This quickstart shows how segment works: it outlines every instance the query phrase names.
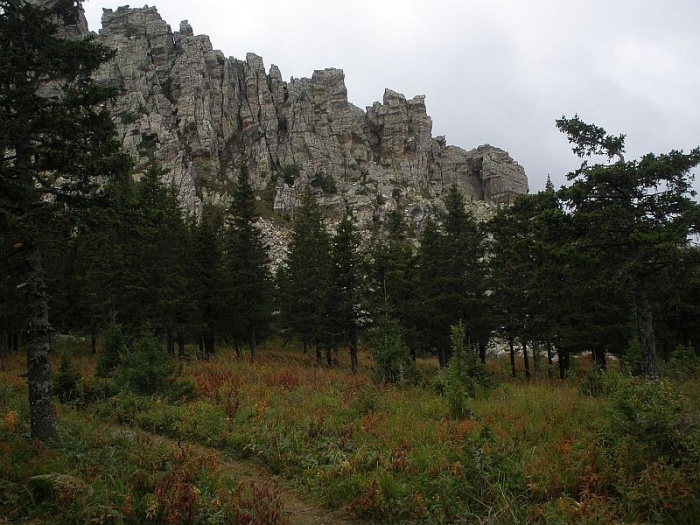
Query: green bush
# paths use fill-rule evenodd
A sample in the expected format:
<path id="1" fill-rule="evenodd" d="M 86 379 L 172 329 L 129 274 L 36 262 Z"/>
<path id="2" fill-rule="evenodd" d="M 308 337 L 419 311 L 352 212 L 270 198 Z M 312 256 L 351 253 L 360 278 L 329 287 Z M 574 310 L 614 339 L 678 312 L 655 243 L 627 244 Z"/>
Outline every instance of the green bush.
<path id="1" fill-rule="evenodd" d="M 668 361 L 662 363 L 661 369 L 664 376 L 682 381 L 700 378 L 700 358 L 694 348 L 691 346 L 678 345 L 669 357 Z"/>
<path id="2" fill-rule="evenodd" d="M 601 431 L 601 443 L 608 452 L 610 470 L 629 482 L 615 485 L 614 489 L 628 510 L 629 518 L 634 521 L 674 523 L 688 522 L 688 517 L 697 515 L 700 504 L 700 425 L 694 413 L 693 401 L 685 396 L 677 384 L 665 379 L 622 378 L 610 396 L 609 426 Z"/>
<path id="3" fill-rule="evenodd" d="M 286 164 L 281 167 L 281 174 L 283 178 L 284 183 L 290 186 L 292 186 L 300 174 L 300 167 L 295 164 Z"/>
<path id="4" fill-rule="evenodd" d="M 70 351 L 66 350 L 61 355 L 60 367 L 56 375 L 53 380 L 54 393 L 60 401 L 64 402 L 74 400 L 82 397 L 81 375 L 76 367 L 71 355 Z"/>
<path id="5" fill-rule="evenodd" d="M 148 395 L 166 391 L 172 384 L 172 377 L 177 368 L 168 355 L 160 345 L 152 330 L 146 327 L 141 335 L 126 352 L 122 354 L 120 364 L 115 377 L 118 384 L 134 392 Z"/>
<path id="6" fill-rule="evenodd" d="M 409 349 L 402 338 L 400 326 L 397 322 L 387 316 L 383 316 L 372 334 L 370 351 L 376 366 L 374 370 L 375 379 L 379 382 L 386 383 L 399 383 L 415 375 L 415 366 L 410 357 Z"/>
<path id="7" fill-rule="evenodd" d="M 326 193 L 333 194 L 337 194 L 337 186 L 334 178 L 332 175 L 321 172 L 317 172 L 313 177 L 310 182 L 311 186 L 315 188 L 319 188 Z"/>
<path id="8" fill-rule="evenodd" d="M 487 391 L 493 386 L 493 379 L 491 373 L 478 358 L 476 352 L 466 344 L 466 334 L 464 326 L 460 324 L 451 328 L 451 339 L 452 355 L 447 368 L 440 371 L 436 379 L 438 391 L 445 397 L 452 415 L 456 420 L 471 416 L 470 400 Z"/>
<path id="9" fill-rule="evenodd" d="M 98 356 L 97 361 L 96 374 L 100 377 L 106 377 L 113 373 L 120 364 L 121 356 L 126 353 L 127 345 L 127 338 L 121 325 L 116 322 L 114 318 L 112 318 L 105 331 L 103 338 L 102 352 Z"/>

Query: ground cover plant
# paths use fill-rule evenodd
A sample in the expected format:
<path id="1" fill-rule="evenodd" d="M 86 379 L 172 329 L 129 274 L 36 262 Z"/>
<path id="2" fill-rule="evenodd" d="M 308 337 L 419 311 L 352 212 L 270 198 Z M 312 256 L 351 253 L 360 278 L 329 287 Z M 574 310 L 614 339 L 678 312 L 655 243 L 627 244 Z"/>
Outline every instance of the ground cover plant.
<path id="1" fill-rule="evenodd" d="M 217 460 L 184 458 L 181 448 L 166 448 L 152 436 L 170 436 L 186 448 L 203 445 L 254 462 L 298 487 L 315 504 L 344 512 L 347 517 L 375 523 L 685 523 L 698 513 L 698 467 L 700 462 L 699 403 L 694 393 L 698 380 L 638 380 L 614 371 L 599 373 L 585 357 L 576 362 L 577 377 L 567 381 L 551 380 L 544 374 L 527 382 L 509 379 L 509 365 L 490 360 L 491 389 L 476 389 L 463 410 L 456 414 L 434 361 L 418 360 L 413 384 L 378 382 L 369 353 L 360 351 L 359 373 L 352 374 L 343 354 L 340 367 L 320 367 L 297 349 L 269 344 L 255 362 L 228 349 L 205 361 L 181 361 L 170 390 L 148 395 L 104 385 L 112 379 L 95 377 L 95 359 L 85 348 L 72 357 L 80 375 L 80 398 L 69 398 L 59 409 L 61 445 L 49 447 L 28 441 L 25 436 L 28 417 L 19 356 L 4 357 L 2 377 L 2 511 L 13 519 L 60 515 L 71 521 L 183 523 L 230 523 L 249 515 L 285 518 L 273 486 L 249 487 L 217 473 Z"/>

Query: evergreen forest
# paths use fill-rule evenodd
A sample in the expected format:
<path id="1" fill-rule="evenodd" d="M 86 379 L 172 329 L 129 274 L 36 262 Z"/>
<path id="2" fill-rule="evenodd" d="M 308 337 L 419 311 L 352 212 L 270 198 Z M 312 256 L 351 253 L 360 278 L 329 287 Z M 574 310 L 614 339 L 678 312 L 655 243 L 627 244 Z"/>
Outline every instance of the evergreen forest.
<path id="1" fill-rule="evenodd" d="M 60 27 L 74 22 L 76 1 L 58 0 L 49 8 L 8 0 L 0 0 L 0 487 L 0 523 L 693 523 L 700 514 L 700 205 L 693 190 L 693 171 L 700 163 L 700 148 L 625 159 L 625 138 L 574 116 L 555 121 L 582 162 L 560 189 L 551 184 L 478 222 L 456 186 L 419 232 L 398 212 L 371 234 L 359 231 L 350 212 L 329 229 L 317 203 L 318 187 L 307 185 L 293 219 L 287 257 L 272 261 L 259 224 L 263 203 L 242 162 L 223 206 L 206 205 L 197 216 L 185 213 L 163 169 L 154 161 L 138 174 L 116 138 L 108 104 L 115 92 L 94 82 L 91 75 L 115 53 L 90 39 L 63 39 Z"/>

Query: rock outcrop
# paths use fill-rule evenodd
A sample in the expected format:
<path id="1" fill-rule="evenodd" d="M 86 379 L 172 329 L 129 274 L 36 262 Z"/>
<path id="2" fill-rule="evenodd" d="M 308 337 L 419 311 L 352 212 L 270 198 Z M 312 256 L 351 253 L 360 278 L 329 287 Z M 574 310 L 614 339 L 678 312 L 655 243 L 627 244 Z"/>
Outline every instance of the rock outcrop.
<path id="1" fill-rule="evenodd" d="M 447 145 L 444 137 L 432 138 L 432 124 L 421 95 L 408 100 L 402 94 L 386 89 L 383 100 L 364 110 L 349 103 L 342 69 L 314 71 L 311 77 L 285 81 L 276 65 L 266 70 L 262 58 L 249 52 L 244 61 L 228 57 L 213 48 L 208 36 L 195 35 L 187 21 L 180 22 L 179 31 L 172 31 L 153 6 L 136 9 L 121 7 L 115 11 L 104 9 L 99 41 L 117 50 L 116 58 L 100 70 L 100 80 L 123 90 L 112 109 L 125 147 L 134 157 L 140 170 L 153 158 L 167 171 L 168 180 L 176 185 L 185 208 L 196 213 L 205 205 L 224 202 L 244 158 L 259 195 L 278 215 L 293 217 L 301 190 L 308 182 L 317 189 L 326 218 L 333 224 L 350 208 L 363 229 L 377 228 L 390 210 L 400 210 L 420 229 L 421 223 L 453 183 L 458 185 L 468 201 L 507 203 L 528 190 L 526 172 L 504 151 L 486 144 L 470 151 Z"/>

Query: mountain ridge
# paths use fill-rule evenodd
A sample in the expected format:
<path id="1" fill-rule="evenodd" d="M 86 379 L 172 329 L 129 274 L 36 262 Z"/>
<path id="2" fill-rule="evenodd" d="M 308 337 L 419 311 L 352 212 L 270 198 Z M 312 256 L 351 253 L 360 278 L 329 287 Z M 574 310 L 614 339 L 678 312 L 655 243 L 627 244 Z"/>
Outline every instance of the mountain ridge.
<path id="1" fill-rule="evenodd" d="M 350 209 L 362 231 L 380 228 L 389 212 L 396 210 L 406 217 L 418 232 L 435 208 L 441 208 L 447 190 L 454 183 L 475 208 L 509 203 L 529 189 L 525 170 L 502 149 L 485 144 L 468 151 L 446 143 L 445 137 L 432 137 L 432 125 L 422 94 L 409 99 L 387 88 L 382 100 L 363 110 L 348 102 L 344 71 L 332 68 L 314 71 L 311 78 L 291 78 L 287 83 L 276 65 L 266 70 L 262 57 L 249 52 L 244 60 L 228 57 L 214 49 L 208 36 L 196 35 L 186 19 L 175 32 L 160 16 L 156 7 L 131 8 L 104 9 L 98 40 L 117 51 L 116 57 L 98 72 L 99 80 L 122 90 L 112 110 L 124 147 L 136 160 L 136 177 L 152 159 L 163 167 L 167 181 L 175 185 L 186 211 L 199 215 L 206 205 L 224 205 L 241 164 L 246 161 L 252 183 L 274 213 L 292 219 L 303 187 L 309 182 L 315 189 L 327 223 L 334 224 Z"/>

